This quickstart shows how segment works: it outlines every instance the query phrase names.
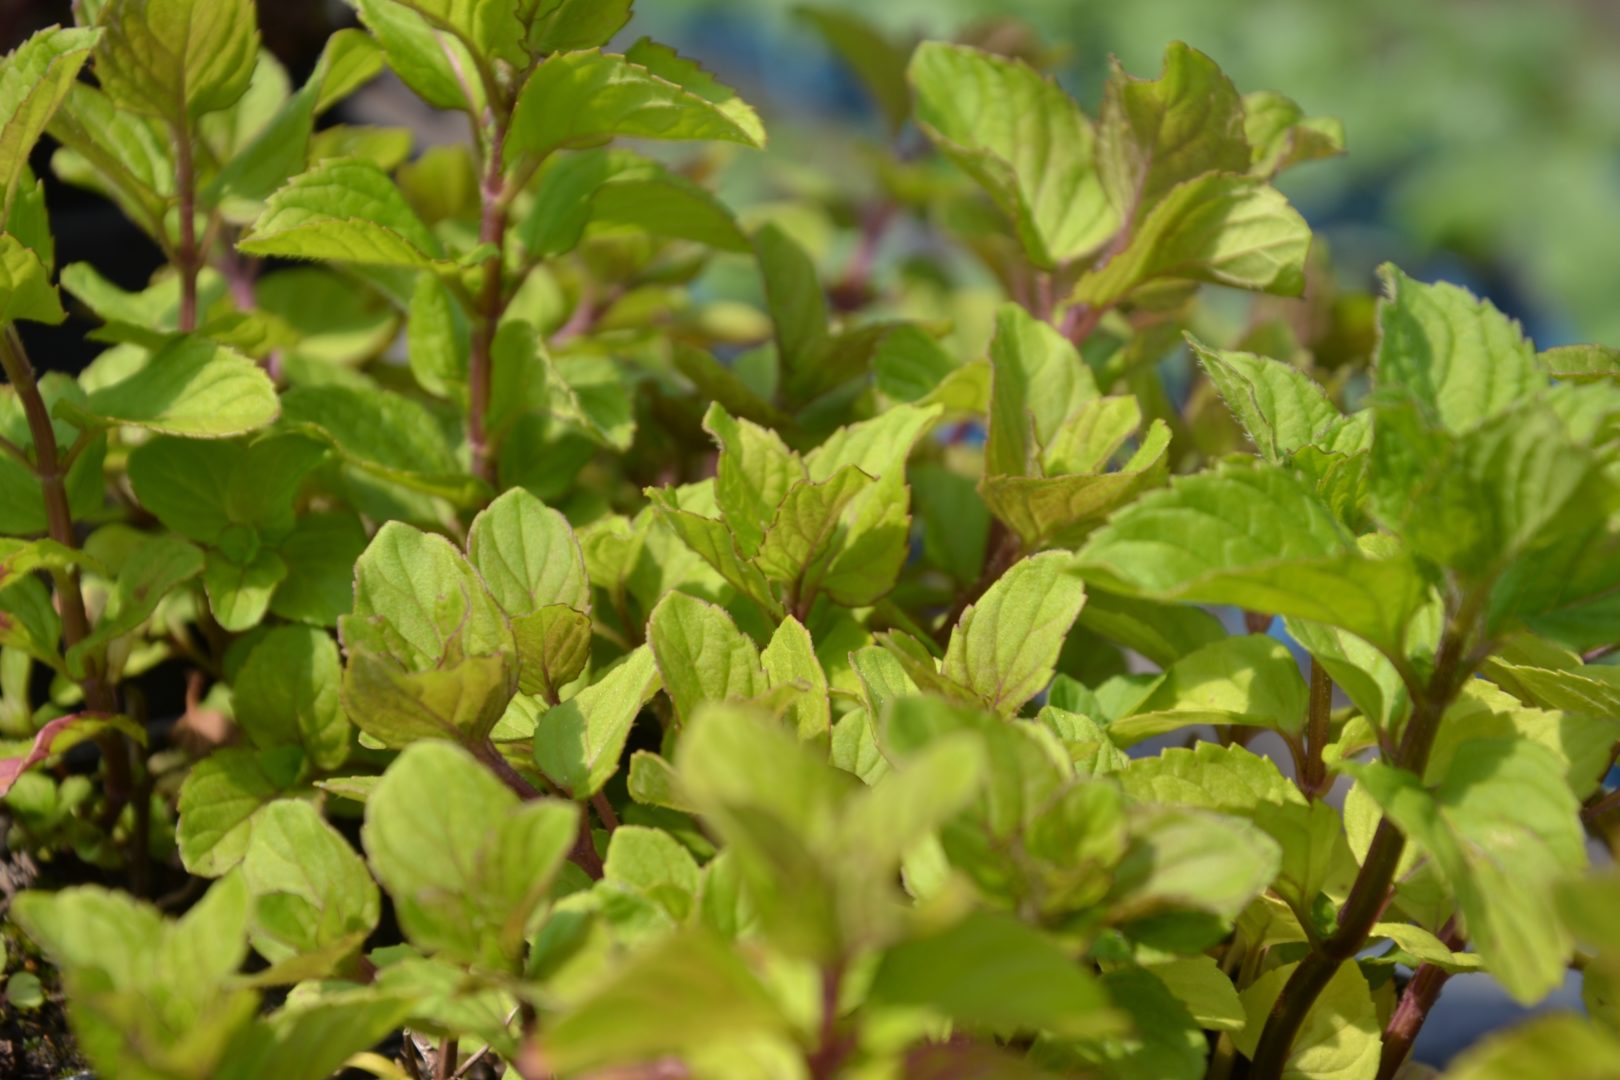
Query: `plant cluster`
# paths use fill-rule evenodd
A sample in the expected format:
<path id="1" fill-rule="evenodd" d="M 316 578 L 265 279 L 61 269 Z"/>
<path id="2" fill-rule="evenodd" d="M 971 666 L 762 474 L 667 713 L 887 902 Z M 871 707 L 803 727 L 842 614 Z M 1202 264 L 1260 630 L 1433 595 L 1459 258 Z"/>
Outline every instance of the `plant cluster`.
<path id="1" fill-rule="evenodd" d="M 1451 1075 L 1477 1080 L 1590 1069 L 1620 1056 L 1620 877 L 1589 869 L 1589 841 L 1618 843 L 1609 773 L 1620 733 L 1620 401 L 1620 353 L 1595 346 L 1537 351 L 1514 322 L 1462 290 L 1385 270 L 1377 308 L 1334 290 L 1275 176 L 1343 149 L 1339 129 L 1273 92 L 1241 93 L 1203 53 L 1173 45 L 1156 80 L 1113 71 L 1095 119 L 1029 61 L 960 43 L 902 47 L 844 13 L 807 13 L 868 84 L 896 148 L 866 155 L 865 193 L 798 179 L 739 216 L 704 181 L 767 136 L 757 113 L 698 64 L 651 40 L 609 53 L 631 0 L 353 0 L 363 29 L 340 31 L 299 88 L 259 45 L 250 0 L 80 0 L 78 26 L 41 32 L 0 63 L 0 451 L 0 724 L 10 845 L 77 886 L 17 895 L 7 916 L 55 968 L 82 1054 L 107 1078 L 322 1078 L 344 1066 L 401 1076 L 374 1048 L 402 1027 L 433 1076 L 774 1078 L 996 1076 L 1391 1078 L 1449 975 L 1481 970 L 1530 1003 L 1583 969 L 1589 1016 L 1554 1015 L 1476 1047 Z M 48 135 L 56 176 L 112 199 L 167 257 L 147 289 L 124 291 L 83 263 L 58 268 L 31 149 Z M 385 67 L 430 105 L 467 114 L 471 142 L 413 154 L 405 132 L 322 122 L 322 114 Z M 62 321 L 65 291 L 108 347 L 80 377 L 36 376 L 15 323 Z M 173 728 L 144 713 L 140 677 L 191 671 L 189 709 Z M 816 221 L 841 224 L 853 254 L 826 286 L 811 251 Z M 739 276 L 759 281 L 760 310 L 726 292 Z M 892 267 L 874 256 L 897 236 L 915 253 Z"/>

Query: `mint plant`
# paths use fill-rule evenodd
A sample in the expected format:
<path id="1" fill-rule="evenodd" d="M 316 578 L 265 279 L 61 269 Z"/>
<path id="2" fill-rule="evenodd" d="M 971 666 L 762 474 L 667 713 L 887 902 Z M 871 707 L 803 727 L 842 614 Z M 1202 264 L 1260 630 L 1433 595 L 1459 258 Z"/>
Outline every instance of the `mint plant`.
<path id="1" fill-rule="evenodd" d="M 1339 127 L 1269 90 L 1242 94 L 1206 55 L 1176 44 L 1153 80 L 1113 70 L 1094 118 L 1030 61 L 959 43 L 899 44 L 844 13 L 806 14 L 870 88 L 888 140 L 849 187 L 787 182 L 739 214 L 704 183 L 766 144 L 760 116 L 699 64 L 649 40 L 604 52 L 631 16 L 629 0 L 354 0 L 361 28 L 338 32 L 300 88 L 260 46 L 248 0 L 82 0 L 76 26 L 40 32 L 0 64 L 0 360 L 0 723 L 9 839 L 43 869 L 6 915 L 55 971 L 82 1054 L 104 1076 L 159 1078 L 381 1076 L 830 1076 L 1395 1077 L 1450 975 L 1482 971 L 1527 1005 L 1582 971 L 1587 1015 L 1553 1014 L 1471 1048 L 1450 1075 L 1503 1079 L 1554 1066 L 1590 1075 L 1620 1049 L 1616 876 L 1590 853 L 1617 849 L 1620 608 L 1620 353 L 1597 345 L 1539 350 L 1489 302 L 1385 268 L 1378 300 L 1339 291 L 1276 176 L 1344 148 Z M 123 291 L 84 263 L 58 267 L 31 150 L 46 138 L 56 176 L 114 200 L 167 259 L 146 289 Z M 429 105 L 467 115 L 469 142 L 415 153 L 402 133 L 320 120 L 385 66 Z M 106 350 L 77 378 L 35 375 L 18 322 L 61 322 L 70 304 L 96 317 Z M 190 681 L 185 717 L 150 717 L 139 680 L 170 672 Z M 831 271 L 820 224 L 844 223 L 845 264 Z M 404 1067 L 376 1049 L 403 1030 Z"/>

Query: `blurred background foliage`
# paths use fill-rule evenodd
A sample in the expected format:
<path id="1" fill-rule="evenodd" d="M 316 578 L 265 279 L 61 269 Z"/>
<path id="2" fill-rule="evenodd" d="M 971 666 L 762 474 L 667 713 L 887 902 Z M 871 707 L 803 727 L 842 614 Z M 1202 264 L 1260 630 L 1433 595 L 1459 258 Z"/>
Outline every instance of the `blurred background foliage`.
<path id="1" fill-rule="evenodd" d="M 1467 284 L 1522 320 L 1542 348 L 1579 340 L 1620 343 L 1620 3 L 1607 0 L 1008 0 L 821 0 L 872 22 L 901 50 L 922 36 L 973 40 L 1044 62 L 1093 114 L 1111 54 L 1138 76 L 1155 74 L 1166 42 L 1183 39 L 1212 56 L 1243 90 L 1280 89 L 1313 114 L 1343 119 L 1349 155 L 1290 172 L 1279 184 L 1316 228 L 1342 289 L 1370 290 L 1374 266 L 1391 259 L 1424 279 L 1444 277 Z M 727 163 L 723 190 L 740 206 L 775 218 L 794 202 L 788 225 L 833 274 L 853 237 L 839 210 L 856 214 L 886 135 L 880 114 L 856 77 L 803 15 L 798 0 L 642 0 L 624 36 L 627 41 L 648 33 L 702 60 L 759 106 L 773 138 L 768 154 Z M 299 79 L 332 29 L 353 20 L 343 0 L 265 0 L 259 12 L 267 43 Z M 70 19 L 69 0 L 0 0 L 0 51 L 9 50 L 35 28 Z M 400 113 L 385 91 L 363 97 L 370 122 L 409 123 L 427 143 L 464 137 L 458 126 Z M 104 244 L 114 221 L 99 216 L 65 244 Z M 60 229 L 75 200 L 66 192 L 52 207 Z M 819 221 L 804 210 L 820 196 L 835 220 Z M 137 246 L 127 277 L 132 285 L 146 274 Z M 891 240 L 882 256 L 893 259 L 908 248 Z"/>

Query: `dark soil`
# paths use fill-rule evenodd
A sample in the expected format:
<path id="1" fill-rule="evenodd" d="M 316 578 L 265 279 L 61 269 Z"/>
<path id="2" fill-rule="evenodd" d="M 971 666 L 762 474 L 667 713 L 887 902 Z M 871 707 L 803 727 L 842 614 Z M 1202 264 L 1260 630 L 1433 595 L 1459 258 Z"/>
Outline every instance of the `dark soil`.
<path id="1" fill-rule="evenodd" d="M 87 1074 L 70 1032 L 56 972 L 43 962 L 5 916 L 14 894 L 35 884 L 39 872 L 27 854 L 0 849 L 0 928 L 6 949 L 5 978 L 17 972 L 28 972 L 40 978 L 46 992 L 46 1001 L 35 1009 L 21 1010 L 0 998 L 0 1076 L 16 1080 L 57 1080 Z"/>

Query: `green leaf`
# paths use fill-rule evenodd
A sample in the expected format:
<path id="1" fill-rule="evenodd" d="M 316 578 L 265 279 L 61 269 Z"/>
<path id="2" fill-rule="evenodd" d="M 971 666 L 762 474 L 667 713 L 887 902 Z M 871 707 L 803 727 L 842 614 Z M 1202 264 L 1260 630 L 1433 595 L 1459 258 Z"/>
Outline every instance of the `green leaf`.
<path id="1" fill-rule="evenodd" d="M 846 509 L 873 482 L 873 478 L 853 466 L 846 466 L 824 480 L 800 480 L 795 482 L 779 505 L 764 532 L 756 562 L 768 578 L 788 586 L 794 596 L 813 595 L 826 573 L 837 546 L 841 520 Z"/>
<path id="2" fill-rule="evenodd" d="M 702 814 L 706 826 L 725 843 L 749 886 L 750 898 L 774 944 L 796 956 L 830 961 L 858 928 L 851 923 L 870 910 L 851 896 L 840 910 L 831 879 L 834 852 L 841 852 L 840 809 L 853 778 L 833 767 L 767 715 L 735 706 L 710 705 L 697 711 L 677 743 L 675 764 L 680 795 Z"/>
<path id="3" fill-rule="evenodd" d="M 341 623 L 346 645 L 352 630 L 358 643 L 384 645 L 389 655 L 412 670 L 423 670 L 463 655 L 493 655 L 510 648 L 511 640 L 504 617 L 476 571 L 446 539 L 391 521 L 379 530 L 356 565 L 354 613 Z"/>
<path id="4" fill-rule="evenodd" d="M 1097 154 L 1099 172 L 1113 206 L 1126 221 L 1141 222 L 1178 185 L 1207 173 L 1242 173 L 1248 171 L 1251 155 L 1244 133 L 1244 105 L 1233 84 L 1208 56 L 1180 42 L 1172 42 L 1165 51 L 1160 78 L 1151 81 L 1129 77 L 1116 63 L 1107 84 L 1099 124 Z"/>
<path id="5" fill-rule="evenodd" d="M 82 676 L 87 658 L 116 639 L 137 629 L 153 612 L 160 602 L 186 582 L 203 572 L 204 554 L 193 545 L 174 535 L 144 537 L 119 570 L 108 602 L 92 632 L 67 652 L 68 668 L 77 676 Z"/>
<path id="6" fill-rule="evenodd" d="M 808 478 L 804 465 L 775 432 L 746 420 L 734 419 L 718 401 L 710 406 L 703 425 L 720 446 L 714 491 L 715 500 L 742 553 L 751 558 L 759 553 L 761 542 L 773 516 L 777 514 L 792 487 Z"/>
<path id="7" fill-rule="evenodd" d="M 332 445 L 345 460 L 364 471 L 416 491 L 443 496 L 459 502 L 471 501 L 478 486 L 466 477 L 433 414 L 415 400 L 387 391 L 361 387 L 323 385 L 296 387 L 282 397 L 282 423 L 286 428 L 306 433 Z"/>
<path id="8" fill-rule="evenodd" d="M 173 128 L 183 130 L 196 116 L 230 107 L 247 91 L 260 46 L 252 0 L 111 0 L 100 22 L 103 32 L 96 49 L 95 72 L 103 91 L 126 108 L 162 120 Z"/>
<path id="9" fill-rule="evenodd" d="M 1124 747 L 1150 736 L 1196 724 L 1228 724 L 1254 726 L 1297 735 L 1304 727 L 1309 691 L 1292 654 L 1284 643 L 1265 634 L 1234 636 L 1216 641 L 1173 662 L 1156 689 L 1127 716 L 1114 719 L 1107 730 Z"/>
<path id="10" fill-rule="evenodd" d="M 964 612 L 953 630 L 941 672 L 970 691 L 996 711 L 1011 715 L 1050 682 L 1062 644 L 1085 602 L 1085 590 L 1078 577 L 1072 573 L 1073 557 L 1066 553 L 1048 552 L 1017 563 Z"/>
<path id="11" fill-rule="evenodd" d="M 378 267 L 433 268 L 443 256 L 439 241 L 414 212 L 392 180 L 376 164 L 360 159 L 329 159 L 294 178 L 270 197 L 263 212 L 238 243 L 239 250 L 254 255 L 319 260 Z"/>
<path id="12" fill-rule="evenodd" d="M 271 599 L 270 611 L 281 618 L 327 627 L 335 626 L 339 618 L 352 609 L 353 567 L 366 546 L 367 538 L 359 519 L 352 514 L 337 512 L 317 512 L 299 518 L 292 531 L 280 543 L 277 552 L 288 569 L 288 575 Z"/>
<path id="13" fill-rule="evenodd" d="M 646 635 L 666 691 L 674 706 L 678 721 L 688 722 L 700 703 L 749 700 L 769 689 L 757 646 L 737 628 L 730 616 L 720 607 L 680 592 L 671 592 L 651 611 Z"/>
<path id="14" fill-rule="evenodd" d="M 887 38 L 866 19 L 852 11 L 825 6 L 799 6 L 794 13 L 811 26 L 852 70 L 878 109 L 892 138 L 897 134 L 909 118 L 911 110 L 911 95 L 906 76 L 907 51 Z"/>
<path id="15" fill-rule="evenodd" d="M 19 319 L 55 324 L 62 322 L 66 317 L 46 268 L 36 252 L 23 246 L 16 238 L 8 234 L 0 234 L 0 326 Z"/>
<path id="16" fill-rule="evenodd" d="M 1107 462 L 1098 462 L 1099 470 L 1052 476 L 986 476 L 981 483 L 983 500 L 997 517 L 1013 529 L 1027 548 L 1051 546 L 1078 547 L 1089 533 L 1115 511 L 1148 489 L 1162 485 L 1168 473 L 1169 427 L 1156 419 L 1134 453 L 1116 472 L 1100 471 Z M 1120 401 L 1134 403 L 1133 398 L 1107 398 L 1089 404 L 1098 405 Z M 1102 410 L 1082 408 L 1083 414 Z"/>
<path id="17" fill-rule="evenodd" d="M 985 452 L 985 475 L 1039 476 L 1041 457 L 1070 416 L 1100 395 L 1094 377 L 1072 344 L 1050 325 L 1033 317 L 1019 305 L 1008 303 L 998 308 L 995 335 L 991 344 L 992 383 L 989 428 Z"/>
<path id="18" fill-rule="evenodd" d="M 1279 464 L 1303 446 L 1320 445 L 1341 426 L 1343 418 L 1322 387 L 1303 372 L 1284 363 L 1251 353 L 1211 350 L 1189 335 L 1187 341 L 1215 386 L 1264 459 Z"/>
<path id="19" fill-rule="evenodd" d="M 1140 807 L 1132 822 L 1130 847 L 1115 871 L 1113 893 L 1116 919 L 1140 918 L 1171 910 L 1203 912 L 1231 920 L 1272 883 L 1280 864 L 1281 847 L 1254 824 L 1232 817 L 1164 806 Z"/>
<path id="20" fill-rule="evenodd" d="M 310 627 L 283 626 L 274 628 L 257 641 L 235 677 L 233 698 L 235 719 L 257 746 L 300 745 L 314 765 L 326 771 L 339 767 L 348 755 L 351 726 L 340 705 L 341 663 L 337 647 L 327 633 Z"/>
<path id="21" fill-rule="evenodd" d="M 883 953 L 867 995 L 873 1004 L 927 1009 L 958 1022 L 1007 1034 L 1044 1030 L 1072 1036 L 1085 1036 L 1117 1025 L 1102 987 L 1054 940 L 1008 915 L 985 911 L 972 913 L 947 929 L 900 944 Z"/>
<path id="22" fill-rule="evenodd" d="M 0 533 L 27 535 L 47 532 L 49 524 L 41 485 L 33 469 L 9 454 L 0 454 Z M 107 443 L 105 437 L 93 436 L 68 473 L 65 484 L 72 516 L 77 519 L 91 517 L 103 507 L 105 497 L 102 475 Z M 0 433 L 31 456 L 36 457 L 29 421 L 19 396 L 9 385 L 0 390 Z M 59 373 L 46 373 L 38 379 L 39 394 L 53 415 L 60 404 L 83 403 L 85 394 L 76 381 Z M 52 419 L 52 429 L 59 451 L 65 452 L 79 435 L 76 428 L 63 419 Z"/>
<path id="23" fill-rule="evenodd" d="M 523 489 L 511 489 L 477 515 L 468 533 L 469 559 L 512 624 L 518 650 L 520 684 L 526 692 L 540 693 L 553 701 L 561 687 L 575 678 L 588 658 L 591 625 L 588 616 L 591 604 L 590 585 L 580 547 L 566 518 Z"/>
<path id="24" fill-rule="evenodd" d="M 0 221 L 8 216 L 17 196 L 32 149 L 76 79 L 100 34 L 96 30 L 49 28 L 32 35 L 0 61 L 0 116 L 7 118 L 0 122 Z"/>
<path id="25" fill-rule="evenodd" d="M 1233 462 L 1206 473 L 1175 479 L 1168 489 L 1152 492 L 1118 513 L 1080 551 L 1081 575 L 1114 591 L 1164 600 L 1240 605 L 1248 609 L 1330 623 L 1358 634 L 1388 653 L 1401 653 L 1411 618 L 1426 599 L 1427 588 L 1408 559 L 1370 559 L 1300 478 L 1283 468 Z"/>
<path id="26" fill-rule="evenodd" d="M 977 182 L 1012 221 L 1026 252 L 1039 267 L 1052 268 L 1095 250 L 1115 231 L 1121 219 L 1105 195 L 1094 160 L 1096 136 L 1089 120 L 1056 83 L 1020 62 L 964 46 L 925 41 L 913 54 L 908 74 L 916 97 L 916 119 L 932 141 Z"/>
<path id="27" fill-rule="evenodd" d="M 1187 1007 L 1175 997 L 1156 973 L 1128 966 L 1105 972 L 1101 982 L 1111 1002 L 1129 1021 L 1129 1031 L 1079 1043 L 1072 1052 L 1084 1062 L 1100 1066 L 1104 1075 L 1117 1080 L 1194 1080 L 1204 1074 L 1208 1042 Z M 1035 1057 L 1058 1048 L 1036 1045 Z"/>
<path id="28" fill-rule="evenodd" d="M 437 32 L 422 15 L 396 0 L 354 0 L 354 5 L 365 27 L 382 47 L 389 67 L 415 93 L 433 107 L 476 113 L 484 106 L 483 89 L 477 80 L 466 81 L 457 72 L 475 72 L 477 63 L 465 44 L 453 35 Z"/>
<path id="29" fill-rule="evenodd" d="M 688 489 L 647 489 L 646 493 L 659 519 L 687 546 L 741 594 L 750 598 L 768 612 L 780 612 L 780 606 L 761 570 L 739 550 L 734 533 L 726 523 L 682 505 L 683 498 L 693 501 Z"/>
<path id="30" fill-rule="evenodd" d="M 606 45 L 630 19 L 633 0 L 519 0 L 520 14 L 528 25 L 527 42 L 529 50 L 536 55 L 595 48 Z"/>
<path id="31" fill-rule="evenodd" d="M 1541 1073 L 1571 1080 L 1606 1080 L 1613 1075 L 1612 1064 L 1620 1053 L 1620 1034 L 1593 1020 L 1569 1013 L 1553 1013 L 1537 1017 L 1503 1031 L 1492 1033 L 1457 1056 L 1445 1075 L 1448 1080 L 1506 1080 Z"/>
<path id="32" fill-rule="evenodd" d="M 1547 377 L 1537 364 L 1534 350 L 1519 326 L 1486 301 L 1479 300 L 1460 287 L 1444 283 L 1428 285 L 1413 280 L 1389 263 L 1379 270 L 1387 294 L 1379 306 L 1379 341 L 1374 362 L 1378 390 L 1396 392 L 1418 403 L 1426 418 L 1459 432 L 1530 397 L 1547 385 Z"/>
<path id="33" fill-rule="evenodd" d="M 1450 973 L 1458 973 L 1483 970 L 1485 964 L 1478 954 L 1470 952 L 1455 952 L 1437 937 L 1425 929 L 1411 924 L 1381 922 L 1374 924 L 1370 932 L 1371 937 L 1389 939 L 1400 951 L 1421 962 L 1435 966 Z"/>
<path id="34" fill-rule="evenodd" d="M 1284 1075 L 1303 1077 L 1332 1077 L 1336 1080 L 1371 1080 L 1378 1075 L 1382 1048 L 1380 1015 L 1364 976 L 1356 963 L 1342 963 L 1309 1010 L 1288 1054 Z M 1286 964 L 1265 973 L 1241 993 L 1249 1024 L 1231 1036 L 1241 1052 L 1252 1058 L 1271 1008 L 1298 964 Z"/>
<path id="35" fill-rule="evenodd" d="M 700 874 L 698 866 L 690 851 L 669 833 L 661 829 L 622 824 L 611 834 L 604 862 L 604 880 L 638 891 L 659 903 L 676 920 L 684 919 L 690 912 L 700 887 Z"/>
<path id="36" fill-rule="evenodd" d="M 1245 95 L 1243 100 L 1245 136 L 1251 148 L 1252 162 L 1249 172 L 1268 179 L 1298 164 L 1344 153 L 1345 145 L 1343 126 L 1337 119 L 1328 117 L 1307 117 L 1301 107 L 1284 95 L 1271 91 L 1259 91 Z"/>
<path id="37" fill-rule="evenodd" d="M 293 504 L 305 476 L 322 461 L 326 449 L 309 439 L 272 435 L 250 442 L 220 442 L 164 436 L 144 442 L 129 455 L 129 478 L 142 505 L 169 528 L 197 542 L 219 546 L 246 556 L 254 545 L 249 534 L 282 532 L 293 527 Z"/>
<path id="38" fill-rule="evenodd" d="M 368 989 L 324 994 L 312 1002 L 291 1004 L 253 1027 L 245 1036 L 233 1043 L 214 1080 L 248 1080 L 272 1075 L 287 1080 L 323 1080 L 341 1068 L 351 1057 L 379 1044 L 411 1014 L 413 1003 L 409 997 L 386 995 Z"/>
<path id="39" fill-rule="evenodd" d="M 224 630 L 241 633 L 259 624 L 268 609 L 272 594 L 287 575 L 287 565 L 271 550 L 259 550 L 246 561 L 239 561 L 232 555 L 210 549 L 205 555 L 203 582 L 214 618 Z"/>
<path id="40" fill-rule="evenodd" d="M 1555 911 L 1554 886 L 1587 864 L 1577 801 L 1565 782 L 1562 762 L 1546 747 L 1521 739 L 1480 739 L 1460 745 L 1443 780 L 1433 791 L 1425 789 L 1412 774 L 1378 763 L 1345 766 L 1391 819 L 1430 854 L 1452 890 L 1473 946 L 1508 993 L 1523 1004 L 1537 1002 L 1562 981 L 1572 942 Z"/>
<path id="41" fill-rule="evenodd" d="M 620 664 L 570 699 L 550 708 L 540 716 L 533 740 L 535 762 L 544 774 L 577 799 L 585 799 L 601 790 L 602 785 L 618 771 L 626 739 L 641 710 L 662 685 L 651 650 L 643 645 L 629 654 Z"/>
<path id="42" fill-rule="evenodd" d="M 769 994 L 734 949 L 696 928 L 671 935 L 632 953 L 590 994 L 549 1024 L 539 1043 L 548 1066 L 564 1073 L 583 1073 L 599 1066 L 655 1060 L 667 1055 L 687 1056 L 712 1046 L 786 1031 L 787 1023 Z M 630 1015 L 644 1018 L 644 1022 L 626 1026 L 622 1019 Z"/>
<path id="43" fill-rule="evenodd" d="M 271 964 L 310 954 L 338 952 L 336 959 L 359 948 L 378 921 L 380 910 L 379 892 L 364 863 L 344 836 L 328 824 L 310 802 L 282 798 L 262 808 L 251 820 L 249 837 L 239 873 L 255 899 L 250 941 Z"/>
<path id="44" fill-rule="evenodd" d="M 401 926 L 412 943 L 461 961 L 514 971 L 521 956 L 533 914 L 545 898 L 577 835 L 579 810 L 571 804 L 547 798 L 523 803 L 466 751 L 446 743 L 428 741 L 407 747 L 390 767 L 367 801 L 362 839 L 373 870 L 393 900 Z"/>
<path id="45" fill-rule="evenodd" d="M 519 66 L 527 65 L 529 58 L 521 46 L 523 28 L 518 18 L 521 0 L 396 0 L 399 4 L 421 14 L 430 25 L 453 33 L 487 61 L 500 60 Z"/>
<path id="46" fill-rule="evenodd" d="M 260 429 L 277 419 L 280 409 L 271 380 L 243 355 L 200 338 L 186 336 L 173 339 L 153 353 L 140 368 L 121 380 L 92 392 L 81 406 L 67 401 L 58 406 L 73 422 L 88 426 L 131 426 L 189 438 L 220 438 Z"/>
<path id="47" fill-rule="evenodd" d="M 209 877 L 221 876 L 241 860 L 250 842 L 252 817 L 294 785 L 300 755 L 283 750 L 263 754 L 240 748 L 226 748 L 209 755 L 191 770 L 180 789 L 176 841 L 183 865 L 193 874 Z"/>
<path id="48" fill-rule="evenodd" d="M 814 644 L 809 633 L 799 621 L 790 615 L 778 627 L 760 657 L 767 684 L 772 690 L 800 683 L 805 690 L 793 698 L 786 715 L 802 740 L 817 738 L 828 731 L 831 719 L 827 676 L 814 651 Z"/>
<path id="49" fill-rule="evenodd" d="M 757 147 L 764 145 L 764 133 L 752 111 L 733 97 L 729 104 L 710 100 L 710 96 L 669 77 L 684 72 L 663 69 L 666 59 L 675 66 L 690 67 L 687 61 L 648 54 L 643 58 L 658 63 L 659 71 L 628 58 L 592 50 L 558 55 L 537 67 L 519 92 L 505 149 L 509 162 L 526 153 L 542 157 L 559 148 L 594 145 L 613 137 L 729 141 Z"/>
<path id="50" fill-rule="evenodd" d="M 1620 375 L 1620 349 L 1599 345 L 1573 345 L 1548 349 L 1537 355 L 1538 364 L 1551 377 L 1561 382 L 1586 382 L 1610 380 Z"/>
<path id="51" fill-rule="evenodd" d="M 1073 298 L 1095 307 L 1113 306 L 1147 283 L 1166 280 L 1202 282 L 1285 296 L 1298 296 L 1304 288 L 1304 266 L 1311 239 L 1309 226 L 1280 193 L 1254 178 L 1210 173 L 1173 187 L 1141 220 L 1125 248 L 1099 268 L 1087 271 L 1076 284 Z"/>

